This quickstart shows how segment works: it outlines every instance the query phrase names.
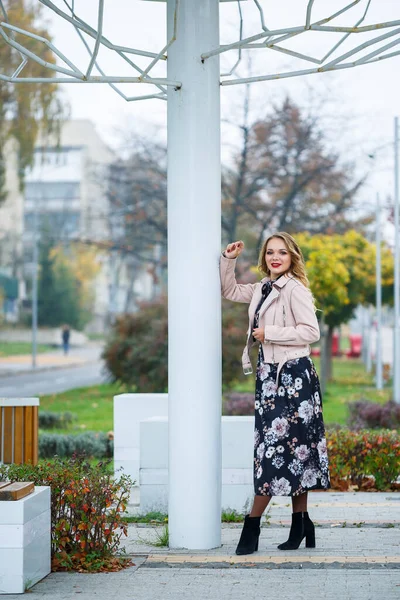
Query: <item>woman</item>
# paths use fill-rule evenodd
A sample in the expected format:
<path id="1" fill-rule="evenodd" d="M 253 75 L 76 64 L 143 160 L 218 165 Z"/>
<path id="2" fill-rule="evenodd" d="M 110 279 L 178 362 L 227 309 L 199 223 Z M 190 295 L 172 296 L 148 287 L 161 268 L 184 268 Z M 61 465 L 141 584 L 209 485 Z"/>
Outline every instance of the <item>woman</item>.
<path id="1" fill-rule="evenodd" d="M 252 374 L 249 352 L 252 345 L 259 344 L 256 378 L 255 405 L 254 476 L 255 496 L 251 512 L 246 516 L 236 554 L 250 554 L 258 549 L 261 517 L 273 495 L 292 497 L 292 522 L 288 540 L 277 547 L 282 550 L 296 550 L 305 537 L 307 547 L 315 547 L 315 529 L 307 511 L 307 492 L 312 489 L 328 489 L 330 485 L 320 386 L 317 373 L 310 357 L 310 344 L 317 341 L 320 336 L 313 299 L 306 274 L 303 255 L 295 240 L 286 232 L 272 234 L 264 243 L 259 256 L 259 269 L 267 276 L 257 284 L 237 284 L 235 277 L 235 262 L 245 247 L 242 240 L 228 245 L 221 258 L 220 268 L 222 293 L 223 297 L 233 301 L 249 303 L 249 326 L 242 361 L 245 374 Z"/>

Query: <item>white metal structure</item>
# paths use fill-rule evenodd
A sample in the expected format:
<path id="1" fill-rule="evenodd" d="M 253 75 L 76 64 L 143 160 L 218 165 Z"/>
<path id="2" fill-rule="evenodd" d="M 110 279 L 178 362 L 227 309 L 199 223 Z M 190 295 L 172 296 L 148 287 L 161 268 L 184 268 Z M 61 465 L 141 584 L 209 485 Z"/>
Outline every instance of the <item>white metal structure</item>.
<path id="1" fill-rule="evenodd" d="M 8 22 L 3 0 L 0 7 L 4 15 L 0 28 L 0 36 L 21 55 L 21 64 L 14 73 L 1 73 L 0 79 L 11 83 L 52 81 L 60 83 L 108 83 L 127 101 L 153 98 L 168 99 L 169 189 L 169 409 L 170 420 L 169 443 L 170 545 L 176 547 L 207 549 L 220 545 L 220 483 L 221 361 L 218 259 L 220 246 L 220 135 L 219 131 L 220 87 L 346 69 L 400 55 L 400 20 L 383 23 L 366 23 L 372 0 L 352 0 L 325 18 L 314 19 L 315 11 L 323 6 L 323 0 L 304 1 L 304 20 L 295 27 L 269 28 L 268 23 L 274 4 L 265 0 L 250 0 L 245 4 L 258 10 L 259 26 L 253 35 L 244 38 L 242 8 L 238 0 L 239 28 L 238 40 L 221 45 L 219 39 L 219 0 L 167 0 L 168 18 L 167 42 L 158 50 L 151 52 L 119 45 L 103 35 L 104 0 L 98 2 L 97 30 L 82 20 L 75 10 L 75 0 L 37 0 L 74 27 L 89 54 L 88 64 L 79 67 L 46 39 L 40 38 L 57 55 L 57 64 L 48 64 L 49 78 L 24 78 L 23 69 L 29 59 L 43 65 L 43 60 L 26 49 L 14 36 L 38 37 Z M 238 72 L 242 51 L 257 50 L 271 53 L 280 52 L 299 62 L 292 71 L 262 73 L 251 78 L 239 77 Z M 132 67 L 132 77 L 105 73 L 97 61 L 101 44 L 113 52 Z M 323 34 L 331 41 L 330 49 L 321 56 L 297 51 L 296 42 L 300 37 Z M 121 83 L 151 84 L 154 93 L 128 97 L 117 86 Z M 233 52 L 233 66 L 220 77 L 219 56 Z M 165 77 L 153 76 L 155 67 L 168 58 L 168 70 Z M 348 15 L 350 20 L 345 27 L 337 22 Z M 147 60 L 147 67 L 139 66 L 136 61 Z M 361 10 L 354 20 L 352 10 L 357 8 Z M 92 49 L 87 42 L 86 37 L 95 41 Z M 352 39 L 362 41 L 351 46 Z M 313 67 L 304 69 L 304 61 Z"/>

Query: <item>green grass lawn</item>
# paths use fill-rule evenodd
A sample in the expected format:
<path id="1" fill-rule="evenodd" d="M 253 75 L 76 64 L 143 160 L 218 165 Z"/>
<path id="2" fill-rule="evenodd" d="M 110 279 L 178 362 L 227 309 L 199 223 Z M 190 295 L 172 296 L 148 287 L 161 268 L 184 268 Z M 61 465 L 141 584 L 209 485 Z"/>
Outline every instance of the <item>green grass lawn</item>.
<path id="1" fill-rule="evenodd" d="M 392 388 L 388 386 L 381 391 L 376 390 L 373 379 L 373 374 L 367 373 L 361 360 L 341 358 L 334 359 L 333 380 L 327 385 L 327 389 L 323 401 L 324 419 L 326 424 L 334 423 L 345 424 L 348 417 L 348 403 L 361 399 L 370 400 L 375 402 L 384 403 L 388 401 L 392 395 Z M 315 360 L 315 365 L 319 370 L 319 361 Z"/>
<path id="2" fill-rule="evenodd" d="M 362 398 L 376 402 L 384 403 L 390 399 L 392 390 L 389 386 L 380 392 L 375 389 L 372 374 L 367 373 L 361 360 L 356 359 L 338 358 L 333 358 L 333 380 L 328 383 L 326 392 L 323 399 L 324 418 L 325 424 L 338 424 L 345 425 L 349 414 L 348 407 L 348 403 Z M 254 381 L 252 377 L 237 385 L 235 390 L 244 392 L 253 392 L 254 388 Z M 319 358 L 313 358 L 318 372 L 319 370 Z"/>
<path id="3" fill-rule="evenodd" d="M 113 396 L 119 393 L 125 393 L 129 391 L 123 386 L 116 384 L 104 384 L 85 388 L 81 388 L 58 394 L 40 397 L 40 406 L 42 410 L 58 412 L 72 412 L 78 416 L 78 421 L 68 432 L 78 433 L 85 430 L 102 431 L 106 432 L 113 429 Z M 328 384 L 327 391 L 323 399 L 324 413 L 324 420 L 327 425 L 335 423 L 345 425 L 348 417 L 348 403 L 362 398 L 383 403 L 391 398 L 391 388 L 387 387 L 379 393 L 374 387 L 373 376 L 365 371 L 364 366 L 360 360 L 341 358 L 334 358 L 333 381 Z M 247 391 L 252 393 L 254 389 L 254 378 L 249 378 L 237 385 L 235 389 L 239 391 Z M 318 358 L 315 362 L 318 371 Z"/>
<path id="4" fill-rule="evenodd" d="M 16 355 L 21 355 L 30 354 L 32 351 L 32 344 L 28 342 L 5 342 L 1 341 L 0 344 L 0 357 L 4 357 Z M 37 352 L 41 353 L 46 352 L 54 351 L 55 349 L 53 346 L 41 344 L 37 344 Z"/>
<path id="5" fill-rule="evenodd" d="M 60 412 L 70 412 L 75 413 L 78 417 L 78 422 L 71 427 L 73 428 L 66 430 L 57 430 L 57 432 L 74 433 L 79 433 L 86 430 L 91 431 L 102 431 L 106 432 L 113 429 L 113 396 L 119 393 L 124 393 L 128 391 L 117 384 L 103 384 L 84 388 L 79 388 L 61 393 L 50 395 L 40 397 L 40 409 L 47 411 Z"/>

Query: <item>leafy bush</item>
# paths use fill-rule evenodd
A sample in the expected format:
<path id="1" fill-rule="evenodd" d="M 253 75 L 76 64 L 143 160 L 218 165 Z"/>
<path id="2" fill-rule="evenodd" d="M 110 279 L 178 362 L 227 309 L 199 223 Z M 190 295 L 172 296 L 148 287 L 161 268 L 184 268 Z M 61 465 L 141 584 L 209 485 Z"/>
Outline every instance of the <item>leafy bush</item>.
<path id="1" fill-rule="evenodd" d="M 77 453 L 84 453 L 91 458 L 111 458 L 113 454 L 113 441 L 108 434 L 100 432 L 85 432 L 78 435 L 43 433 L 39 434 L 39 454 L 40 458 L 51 458 L 55 456 L 62 457 L 71 457 Z"/>
<path id="2" fill-rule="evenodd" d="M 39 427 L 42 429 L 66 429 L 74 423 L 77 419 L 77 415 L 70 412 L 58 413 L 49 411 L 45 411 L 39 410 Z"/>
<path id="3" fill-rule="evenodd" d="M 390 429 L 400 428 L 400 405 L 392 401 L 382 404 L 372 402 L 364 400 L 349 403 L 349 407 L 350 415 L 348 421 L 348 425 L 350 429 L 356 430 L 369 428 L 369 429 L 392 428 Z"/>
<path id="4" fill-rule="evenodd" d="M 222 361 L 223 383 L 225 388 L 233 387 L 233 384 L 239 381 L 245 381 L 246 377 L 243 372 L 241 357 L 247 339 L 248 317 L 248 304 L 236 303 L 223 300 L 222 305 Z M 256 363 L 256 356 L 253 356 L 253 369 L 255 369 Z"/>
<path id="5" fill-rule="evenodd" d="M 71 459 L 57 459 L 50 461 L 42 461 L 37 465 L 0 465 L 0 480 L 21 481 L 32 481 L 37 486 L 51 486 L 51 536 L 52 566 L 53 570 L 102 571 L 118 570 L 131 564 L 131 560 L 116 555 L 123 535 L 127 536 L 127 525 L 121 515 L 125 511 L 132 482 L 128 476 L 122 475 L 118 480 L 114 479 L 108 463 L 89 464 L 83 456 L 76 456 Z"/>
<path id="6" fill-rule="evenodd" d="M 118 317 L 113 327 L 111 335 L 106 344 L 103 354 L 110 380 L 122 382 L 134 387 L 137 392 L 145 392 L 150 393 L 167 391 L 168 383 L 167 363 L 168 359 L 168 341 L 167 302 L 165 298 L 155 302 L 143 304 L 137 313 Z M 242 304 L 224 301 L 222 329 L 223 333 L 223 354 L 222 358 L 223 380 L 224 387 L 230 385 L 233 381 L 244 380 L 241 361 L 242 352 L 246 341 L 247 319 L 246 307 Z"/>
<path id="7" fill-rule="evenodd" d="M 141 309 L 137 313 L 124 315 L 117 318 L 111 335 L 105 347 L 103 354 L 107 370 L 112 380 L 121 382 L 134 386 L 137 391 L 146 393 L 163 392 L 167 391 L 168 379 L 167 371 L 168 351 L 167 302 L 164 297 L 161 301 L 141 305 Z"/>
<path id="8" fill-rule="evenodd" d="M 394 489 L 396 480 L 400 474 L 400 435 L 397 431 L 388 430 L 372 431 L 368 430 L 352 431 L 345 429 L 327 431 L 327 441 L 332 487 L 339 489 L 347 489 L 351 483 L 361 489 L 368 489 L 372 485 L 378 490 Z M 374 477 L 374 484 L 368 477 Z"/>

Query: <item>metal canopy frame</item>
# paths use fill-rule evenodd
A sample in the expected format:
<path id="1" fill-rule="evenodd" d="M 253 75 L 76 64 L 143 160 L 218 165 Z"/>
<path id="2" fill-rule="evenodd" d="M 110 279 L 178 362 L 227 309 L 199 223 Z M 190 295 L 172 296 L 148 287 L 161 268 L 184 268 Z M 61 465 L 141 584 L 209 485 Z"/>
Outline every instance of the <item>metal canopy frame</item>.
<path id="1" fill-rule="evenodd" d="M 347 69 L 388 59 L 400 54 L 400 20 L 364 25 L 373 0 L 354 0 L 339 10 L 323 19 L 313 21 L 313 10 L 317 0 L 308 0 L 303 23 L 298 26 L 276 29 L 268 29 L 268 11 L 262 7 L 262 0 L 220 0 L 221 2 L 234 1 L 238 4 L 239 39 L 231 43 L 212 48 L 201 54 L 201 61 L 208 61 L 211 57 L 235 51 L 238 56 L 231 69 L 221 74 L 221 86 L 228 86 L 280 79 Z M 158 51 L 154 52 L 118 45 L 107 38 L 103 33 L 104 8 L 105 0 L 98 0 L 97 29 L 93 28 L 76 13 L 74 0 L 62 0 L 64 11 L 51 0 L 37 0 L 73 27 L 89 55 L 88 67 L 82 71 L 49 40 L 22 29 L 9 22 L 3 0 L 0 0 L 0 11 L 3 15 L 0 25 L 0 37 L 21 55 L 21 63 L 13 74 L 0 73 L 0 80 L 11 83 L 107 83 L 127 102 L 151 99 L 166 100 L 169 86 L 179 90 L 183 82 L 161 77 L 153 77 L 151 73 L 156 65 L 167 60 L 168 51 L 177 38 L 177 19 L 181 0 L 175 0 L 175 16 L 173 32 L 166 44 Z M 299 67 L 289 71 L 264 73 L 253 77 L 240 77 L 236 74 L 242 58 L 242 50 L 257 50 L 279 52 L 299 61 Z M 334 39 L 329 49 L 322 57 L 295 51 L 290 48 L 290 41 L 312 32 L 322 33 Z M 113 51 L 133 69 L 135 76 L 119 76 L 107 74 L 100 66 L 98 56 L 101 46 Z M 47 63 L 24 47 L 22 43 L 16 41 L 16 33 L 38 40 L 50 48 L 58 59 L 58 64 Z M 254 35 L 243 39 L 243 16 L 241 6 L 242 1 L 253 2 L 258 12 L 260 31 Z M 117 86 L 123 83 L 149 84 L 155 86 L 155 91 L 149 94 L 128 96 Z M 335 25 L 334 21 L 353 9 L 356 5 L 365 6 L 362 15 L 356 22 L 344 27 Z M 34 61 L 49 69 L 49 76 L 40 78 L 24 77 L 23 72 L 28 61 Z M 355 39 L 369 33 L 375 35 L 345 51 L 341 52 L 343 46 L 350 37 Z M 148 58 L 149 62 L 144 69 L 135 62 L 135 57 Z M 94 48 L 90 47 L 84 35 L 94 39 Z M 303 68 L 305 63 L 312 64 L 313 68 Z M 98 69 L 99 75 L 92 74 L 94 68 Z M 342 34 L 337 42 L 337 34 Z M 166 0 L 152 0 L 162 2 Z"/>

